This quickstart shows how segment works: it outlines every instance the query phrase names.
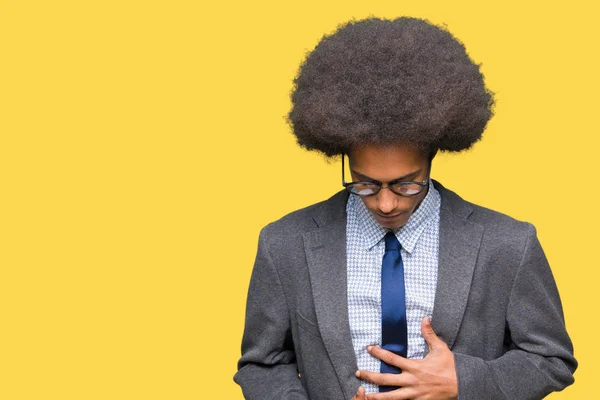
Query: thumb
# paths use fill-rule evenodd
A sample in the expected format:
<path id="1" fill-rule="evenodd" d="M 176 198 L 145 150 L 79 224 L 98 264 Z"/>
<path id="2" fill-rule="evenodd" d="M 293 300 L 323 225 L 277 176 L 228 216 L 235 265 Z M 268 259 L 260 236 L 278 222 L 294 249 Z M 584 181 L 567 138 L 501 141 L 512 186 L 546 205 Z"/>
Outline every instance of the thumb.
<path id="1" fill-rule="evenodd" d="M 422 320 L 421 324 L 421 328 L 422 334 L 429 347 L 431 352 L 439 347 L 441 341 L 433 329 L 431 324 L 431 320 L 429 316 L 425 316 Z"/>
<path id="2" fill-rule="evenodd" d="M 366 399 L 365 395 L 365 391 L 362 385 L 360 386 L 359 387 L 357 393 L 353 398 L 352 400 L 364 400 Z"/>

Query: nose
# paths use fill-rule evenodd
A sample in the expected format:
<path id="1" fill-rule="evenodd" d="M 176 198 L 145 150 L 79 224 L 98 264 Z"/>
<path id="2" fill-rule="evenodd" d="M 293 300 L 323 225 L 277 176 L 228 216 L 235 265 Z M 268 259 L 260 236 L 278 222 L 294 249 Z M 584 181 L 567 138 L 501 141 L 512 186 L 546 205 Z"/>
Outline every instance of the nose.
<path id="1" fill-rule="evenodd" d="M 386 187 L 387 188 L 382 188 L 376 196 L 377 204 L 379 211 L 383 214 L 389 213 L 395 209 L 397 201 L 398 196 Z"/>

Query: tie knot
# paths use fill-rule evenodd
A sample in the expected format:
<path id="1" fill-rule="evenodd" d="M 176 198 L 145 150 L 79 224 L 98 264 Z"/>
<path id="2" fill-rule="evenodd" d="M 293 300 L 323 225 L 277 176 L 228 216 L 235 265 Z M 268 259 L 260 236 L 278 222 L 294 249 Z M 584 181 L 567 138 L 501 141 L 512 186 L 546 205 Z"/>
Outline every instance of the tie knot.
<path id="1" fill-rule="evenodd" d="M 390 231 L 385 236 L 385 251 L 399 251 L 401 248 L 400 242 L 399 242 L 394 233 Z"/>

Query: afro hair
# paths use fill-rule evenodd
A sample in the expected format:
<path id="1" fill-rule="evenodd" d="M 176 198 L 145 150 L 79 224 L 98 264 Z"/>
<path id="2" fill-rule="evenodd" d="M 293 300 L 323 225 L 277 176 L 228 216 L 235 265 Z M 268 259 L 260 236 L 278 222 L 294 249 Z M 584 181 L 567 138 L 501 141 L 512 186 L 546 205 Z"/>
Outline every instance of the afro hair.
<path id="1" fill-rule="evenodd" d="M 333 34 L 325 35 L 300 66 L 291 95 L 292 106 L 287 119 L 301 147 L 320 152 L 329 157 L 350 152 L 353 147 L 368 144 L 381 145 L 403 143 L 433 154 L 439 150 L 456 152 L 470 148 L 480 138 L 493 112 L 494 101 L 493 93 L 486 88 L 480 66 L 471 60 L 462 43 L 443 27 L 436 26 L 426 20 L 409 17 L 386 20 L 375 17 L 341 24 Z"/>

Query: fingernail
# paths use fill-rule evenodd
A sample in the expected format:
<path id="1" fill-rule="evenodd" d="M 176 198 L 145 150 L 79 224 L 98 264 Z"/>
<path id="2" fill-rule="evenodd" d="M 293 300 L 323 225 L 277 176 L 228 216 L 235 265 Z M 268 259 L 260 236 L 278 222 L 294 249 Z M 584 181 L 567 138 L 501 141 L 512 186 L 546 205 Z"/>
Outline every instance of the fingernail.
<path id="1" fill-rule="evenodd" d="M 360 377 L 360 370 L 357 370 L 355 374 L 356 377 Z"/>
<path id="2" fill-rule="evenodd" d="M 431 316 L 427 316 L 427 323 L 430 324 L 431 324 L 432 318 L 431 320 Z"/>
<path id="3" fill-rule="evenodd" d="M 372 345 L 368 345 L 370 346 L 367 346 L 367 351 L 370 352 L 372 350 L 373 346 Z"/>

